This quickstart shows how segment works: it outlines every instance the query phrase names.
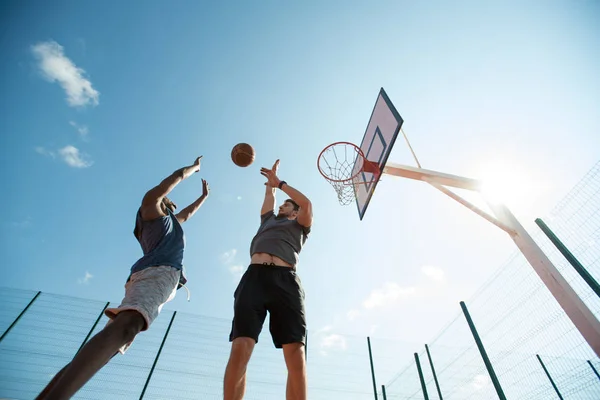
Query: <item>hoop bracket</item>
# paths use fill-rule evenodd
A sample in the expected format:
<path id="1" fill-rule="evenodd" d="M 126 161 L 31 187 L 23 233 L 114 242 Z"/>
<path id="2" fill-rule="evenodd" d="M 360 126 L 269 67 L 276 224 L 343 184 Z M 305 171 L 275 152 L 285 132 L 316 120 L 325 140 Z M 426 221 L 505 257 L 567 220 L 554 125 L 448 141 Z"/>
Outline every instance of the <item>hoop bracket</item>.
<path id="1" fill-rule="evenodd" d="M 371 173 L 375 175 L 380 175 L 381 171 L 378 164 L 369 160 L 365 158 L 364 160 L 363 167 L 363 171 L 369 173 Z"/>

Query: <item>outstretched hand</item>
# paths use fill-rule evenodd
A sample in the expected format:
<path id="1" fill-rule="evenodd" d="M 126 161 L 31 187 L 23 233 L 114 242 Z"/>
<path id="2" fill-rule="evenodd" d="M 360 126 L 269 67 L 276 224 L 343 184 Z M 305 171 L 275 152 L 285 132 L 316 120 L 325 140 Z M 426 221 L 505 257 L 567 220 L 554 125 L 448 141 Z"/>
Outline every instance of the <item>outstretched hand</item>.
<path id="1" fill-rule="evenodd" d="M 195 166 L 194 172 L 199 172 L 201 167 L 201 160 L 203 156 L 199 156 L 195 161 L 193 165 L 194 168 Z"/>
<path id="2" fill-rule="evenodd" d="M 264 184 L 270 187 L 277 188 L 281 180 L 277 177 L 277 173 L 279 165 L 280 160 L 279 159 L 274 163 L 273 168 L 269 169 L 262 167 L 260 173 L 267 178 L 267 182 Z"/>
<path id="3" fill-rule="evenodd" d="M 204 197 L 208 197 L 209 193 L 210 193 L 210 189 L 208 184 L 206 180 L 204 179 L 202 179 L 203 192 L 202 195 Z"/>

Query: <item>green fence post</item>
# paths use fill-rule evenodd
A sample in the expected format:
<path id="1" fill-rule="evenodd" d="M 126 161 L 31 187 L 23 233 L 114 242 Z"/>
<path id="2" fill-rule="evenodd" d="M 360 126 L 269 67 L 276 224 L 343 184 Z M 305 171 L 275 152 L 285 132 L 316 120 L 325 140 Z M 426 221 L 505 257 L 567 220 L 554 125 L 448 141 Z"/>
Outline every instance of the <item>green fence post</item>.
<path id="1" fill-rule="evenodd" d="M 308 350 L 307 352 L 308 338 L 308 331 L 306 331 L 305 344 L 304 348 L 305 352 L 305 364 L 307 361 L 307 356 Z"/>
<path id="2" fill-rule="evenodd" d="M 485 349 L 469 313 L 465 303 L 461 300 L 460 305 L 464 314 L 470 329 L 490 377 L 500 400 L 506 400 L 506 397 L 504 393 Z"/>
<path id="3" fill-rule="evenodd" d="M 142 400 L 153 373 L 154 370 L 161 353 L 163 347 L 175 317 L 177 312 L 175 311 L 174 311 L 171 319 L 158 351 L 146 381 L 139 399 Z"/>
<path id="4" fill-rule="evenodd" d="M 564 400 L 558 388 L 555 383 L 546 367 L 541 358 L 537 353 L 536 356 L 542 367 L 545 373 L 550 381 L 560 400 Z"/>
<path id="5" fill-rule="evenodd" d="M 599 380 L 600 380 L 600 375 L 593 365 L 590 360 L 587 360 L 587 362 Z"/>
<path id="6" fill-rule="evenodd" d="M 12 329 L 24 314 L 39 296 L 41 293 L 41 291 L 38 291 L 36 295 L 33 298 L 17 317 L 8 328 L 0 337 L 0 343 L 5 337 Z"/>
<path id="7" fill-rule="evenodd" d="M 104 312 L 109 305 L 110 303 L 111 302 L 107 302 L 100 313 L 92 327 L 83 341 L 80 347 L 75 354 L 76 355 L 78 354 L 87 342 L 89 338 L 93 332 L 101 318 L 104 314 Z"/>
<path id="8" fill-rule="evenodd" d="M 385 390 L 385 385 L 382 385 L 382 394 L 383 400 L 387 400 L 386 389 Z"/>
<path id="9" fill-rule="evenodd" d="M 375 374 L 373 360 L 371 346 L 370 337 L 367 337 L 368 348 L 369 354 L 370 363 L 372 378 L 373 387 L 375 400 L 379 399 L 378 398 L 377 393 L 377 388 Z"/>
<path id="10" fill-rule="evenodd" d="M 596 295 L 600 297 L 600 285 L 588 271 L 553 232 L 539 217 L 535 222 L 546 235 L 549 239 L 567 260 L 582 278 L 596 294 Z"/>
<path id="11" fill-rule="evenodd" d="M 423 392 L 424 400 L 429 400 L 429 399 L 425 382 L 420 363 L 418 354 L 414 352 L 414 356 L 417 368 L 421 386 Z"/>
<path id="12" fill-rule="evenodd" d="M 437 375 L 433 364 L 432 359 L 429 348 L 427 344 L 425 344 L 425 347 L 428 358 L 432 372 L 434 380 L 439 397 L 440 400 L 443 400 L 443 398 L 439 384 L 437 377 Z"/>

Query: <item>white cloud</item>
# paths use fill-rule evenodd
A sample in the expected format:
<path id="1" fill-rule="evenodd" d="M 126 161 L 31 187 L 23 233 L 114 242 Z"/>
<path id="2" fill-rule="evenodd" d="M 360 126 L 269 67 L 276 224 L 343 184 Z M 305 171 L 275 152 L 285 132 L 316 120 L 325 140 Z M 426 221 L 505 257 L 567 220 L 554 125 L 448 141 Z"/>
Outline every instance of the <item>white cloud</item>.
<path id="1" fill-rule="evenodd" d="M 74 127 L 82 139 L 86 139 L 88 137 L 89 131 L 88 127 L 84 125 L 79 125 L 75 122 L 73 121 L 69 121 L 69 124 Z"/>
<path id="2" fill-rule="evenodd" d="M 360 317 L 360 311 L 355 309 L 351 309 L 353 310 L 348 311 L 346 315 L 348 320 L 351 321 L 352 321 L 358 317 L 359 315 Z"/>
<path id="3" fill-rule="evenodd" d="M 242 197 L 241 196 L 237 196 L 237 200 L 242 200 Z"/>
<path id="4" fill-rule="evenodd" d="M 399 299 L 411 296 L 416 293 L 416 288 L 412 287 L 402 287 L 393 282 L 387 282 L 382 286 L 384 287 L 373 290 L 363 303 L 363 307 L 366 309 L 370 309 L 387 305 Z"/>
<path id="5" fill-rule="evenodd" d="M 44 147 L 38 146 L 39 147 L 35 147 L 35 151 L 39 154 L 50 157 L 55 158 L 55 153 L 52 151 L 45 149 Z"/>
<path id="6" fill-rule="evenodd" d="M 331 333 L 333 334 L 324 335 L 320 341 L 320 345 L 321 349 L 332 349 L 345 350 L 347 347 L 347 343 L 345 337 L 338 334 Z"/>
<path id="7" fill-rule="evenodd" d="M 59 154 L 65 163 L 70 166 L 76 168 L 85 168 L 90 167 L 93 163 L 88 155 L 80 152 L 76 147 L 69 145 L 58 150 Z"/>
<path id="8" fill-rule="evenodd" d="M 77 281 L 78 284 L 89 284 L 89 282 L 93 277 L 94 276 L 87 271 L 86 270 L 85 275 L 83 278 L 79 278 Z"/>
<path id="9" fill-rule="evenodd" d="M 220 257 L 221 262 L 224 264 L 229 264 L 233 262 L 237 253 L 237 251 L 236 249 L 232 249 L 223 253 Z"/>
<path id="10" fill-rule="evenodd" d="M 433 280 L 438 281 L 443 281 L 445 276 L 444 272 L 441 268 L 437 267 L 431 266 L 426 265 L 421 268 L 422 273 Z"/>
<path id="11" fill-rule="evenodd" d="M 318 334 L 328 332 L 332 330 L 332 326 L 331 325 L 327 325 L 323 327 L 319 329 L 318 329 L 316 333 Z"/>
<path id="12" fill-rule="evenodd" d="M 17 228 L 24 229 L 30 227 L 32 224 L 32 220 L 30 216 L 28 216 L 24 219 L 19 221 L 16 221 L 12 222 L 12 226 Z"/>
<path id="13" fill-rule="evenodd" d="M 54 41 L 46 41 L 32 46 L 32 52 L 39 62 L 39 67 L 45 78 L 52 82 L 58 82 L 65 91 L 67 96 L 67 101 L 70 106 L 98 105 L 99 92 L 92 87 L 92 83 L 84 77 L 85 71 L 74 64 L 69 58 L 64 55 L 63 47 Z"/>
<path id="14" fill-rule="evenodd" d="M 229 267 L 229 270 L 233 276 L 237 278 L 241 278 L 242 275 L 244 270 L 242 265 L 234 265 Z"/>

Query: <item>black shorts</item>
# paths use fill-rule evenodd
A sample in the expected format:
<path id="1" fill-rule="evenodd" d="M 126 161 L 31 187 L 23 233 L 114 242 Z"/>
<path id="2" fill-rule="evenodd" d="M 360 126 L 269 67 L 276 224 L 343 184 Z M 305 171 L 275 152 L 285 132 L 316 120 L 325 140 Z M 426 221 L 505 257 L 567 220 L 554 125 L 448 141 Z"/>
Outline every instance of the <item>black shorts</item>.
<path id="1" fill-rule="evenodd" d="M 252 338 L 257 342 L 268 310 L 270 314 L 270 330 L 275 348 L 281 348 L 283 344 L 298 343 L 305 344 L 306 336 L 306 325 L 304 301 L 305 295 L 300 280 L 295 271 L 288 267 L 270 266 L 259 264 L 251 264 L 242 277 L 237 288 L 234 293 L 234 316 L 229 341 L 239 337 L 247 337 Z"/>

